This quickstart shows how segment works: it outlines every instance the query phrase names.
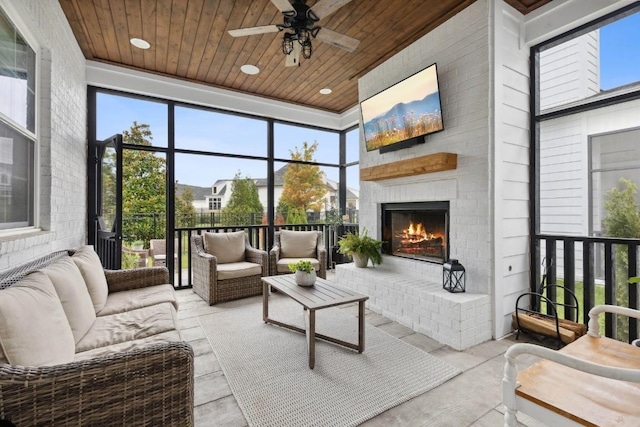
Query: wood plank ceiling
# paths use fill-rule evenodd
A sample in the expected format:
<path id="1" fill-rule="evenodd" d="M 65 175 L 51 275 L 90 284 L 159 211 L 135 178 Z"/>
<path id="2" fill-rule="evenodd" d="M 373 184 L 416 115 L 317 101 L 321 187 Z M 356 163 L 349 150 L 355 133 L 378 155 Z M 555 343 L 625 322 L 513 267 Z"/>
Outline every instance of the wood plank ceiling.
<path id="1" fill-rule="evenodd" d="M 81 49 L 87 59 L 174 77 L 190 81 L 339 113 L 357 104 L 357 79 L 468 6 L 476 0 L 353 0 L 320 21 L 318 25 L 360 40 L 358 48 L 351 53 L 314 39 L 312 57 L 307 60 L 301 59 L 300 67 L 284 67 L 285 57 L 281 50 L 282 32 L 234 38 L 226 32 L 231 29 L 283 23 L 283 16 L 270 0 L 59 0 Z M 525 14 L 552 0 L 504 0 Z M 151 43 L 151 48 L 143 51 L 130 45 L 130 38 L 141 38 Z M 242 73 L 239 67 L 245 64 L 255 65 L 262 71 L 252 76 Z M 334 91 L 329 95 L 320 95 L 319 90 L 326 87 Z M 307 4 L 312 7 L 316 0 L 308 0 Z"/>

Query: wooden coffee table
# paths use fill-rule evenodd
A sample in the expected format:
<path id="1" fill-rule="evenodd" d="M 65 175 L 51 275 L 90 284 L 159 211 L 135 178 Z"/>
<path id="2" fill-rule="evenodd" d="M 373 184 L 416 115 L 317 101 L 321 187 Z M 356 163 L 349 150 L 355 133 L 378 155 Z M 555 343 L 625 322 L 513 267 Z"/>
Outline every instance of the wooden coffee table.
<path id="1" fill-rule="evenodd" d="M 365 341 L 364 318 L 364 304 L 369 297 L 339 286 L 318 277 L 313 287 L 300 287 L 295 283 L 294 274 L 263 277 L 263 321 L 306 334 L 308 347 L 308 355 L 309 367 L 313 370 L 315 363 L 315 339 L 318 338 L 356 350 L 360 353 L 364 352 Z M 354 344 L 321 334 L 315 332 L 315 315 L 317 310 L 346 304 L 358 301 L 359 306 L 358 321 L 358 344 Z M 268 318 L 269 306 L 269 285 L 301 304 L 304 310 L 305 324 L 305 329 Z"/>

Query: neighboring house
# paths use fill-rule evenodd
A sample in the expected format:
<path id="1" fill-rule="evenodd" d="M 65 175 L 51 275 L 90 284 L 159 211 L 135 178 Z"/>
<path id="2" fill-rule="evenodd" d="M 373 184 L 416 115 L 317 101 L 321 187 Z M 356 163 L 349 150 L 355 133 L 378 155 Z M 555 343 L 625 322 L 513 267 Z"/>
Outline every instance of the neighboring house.
<path id="1" fill-rule="evenodd" d="M 231 196 L 233 179 L 219 179 L 212 185 L 210 194 L 202 195 L 196 199 L 194 191 L 194 207 L 198 213 L 214 211 L 218 211 L 225 207 Z M 339 200 L 339 187 L 338 182 L 325 177 L 324 182 L 326 186 L 326 194 L 324 198 L 324 207 L 322 211 L 337 208 Z M 275 205 L 277 206 L 283 191 L 284 181 L 284 176 L 287 169 L 287 164 L 274 172 L 274 193 Z M 258 190 L 259 199 L 265 210 L 267 205 L 267 178 L 254 179 Z M 351 188 L 347 188 L 347 209 L 359 209 L 359 194 L 358 190 Z"/>

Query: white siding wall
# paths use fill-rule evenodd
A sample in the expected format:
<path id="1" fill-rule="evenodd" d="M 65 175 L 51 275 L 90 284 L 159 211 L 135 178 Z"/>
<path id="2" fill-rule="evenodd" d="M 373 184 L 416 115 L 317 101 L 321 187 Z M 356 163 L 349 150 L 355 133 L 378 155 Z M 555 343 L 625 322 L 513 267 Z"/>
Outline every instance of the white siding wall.
<path id="1" fill-rule="evenodd" d="M 479 0 L 360 79 L 359 84 L 359 99 L 363 100 L 432 64 L 437 62 L 445 131 L 425 137 L 427 142 L 411 148 L 383 154 L 377 151 L 367 152 L 362 141 L 360 147 L 360 167 L 364 168 L 439 152 L 458 153 L 458 165 L 456 170 L 381 181 L 360 183 L 360 225 L 367 228 L 371 236 L 380 237 L 379 203 L 422 201 L 450 201 L 450 239 L 451 257 L 459 259 L 466 269 L 468 292 L 489 294 L 493 292 L 492 265 L 492 238 L 490 212 L 490 145 L 488 128 L 490 102 L 489 65 L 489 0 Z M 441 282 L 441 267 L 436 276 L 424 279 Z"/>
<path id="2" fill-rule="evenodd" d="M 543 110 L 574 101 L 578 101 L 599 93 L 600 88 L 599 65 L 599 31 L 594 31 L 542 52 L 540 56 L 540 108 Z"/>
<path id="3" fill-rule="evenodd" d="M 501 0 L 493 0 L 494 9 L 493 33 L 494 51 L 494 68 L 493 84 L 495 89 L 493 126 L 494 130 L 493 167 L 494 191 L 493 197 L 494 237 L 495 310 L 494 336 L 501 337 L 511 331 L 511 317 L 517 297 L 528 290 L 529 284 L 529 96 L 529 49 L 523 41 L 524 16 Z"/>
<path id="4" fill-rule="evenodd" d="M 9 236 L 0 238 L 0 269 L 9 267 L 54 250 L 76 247 L 86 242 L 86 158 L 87 154 L 86 131 L 86 101 L 85 60 L 57 0 L 0 0 L 0 6 L 19 27 L 22 34 L 27 33 L 39 43 L 40 86 L 39 91 L 39 120 L 38 124 L 40 165 L 37 171 L 40 180 L 39 221 L 43 231 L 20 236 Z"/>

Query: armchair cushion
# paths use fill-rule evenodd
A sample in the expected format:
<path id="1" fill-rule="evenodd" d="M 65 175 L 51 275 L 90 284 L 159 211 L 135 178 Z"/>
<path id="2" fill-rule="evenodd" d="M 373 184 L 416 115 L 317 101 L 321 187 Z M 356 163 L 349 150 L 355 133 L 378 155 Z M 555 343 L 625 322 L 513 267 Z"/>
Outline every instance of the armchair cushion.
<path id="1" fill-rule="evenodd" d="M 76 343 L 84 336 L 94 323 L 96 316 L 91 298 L 80 271 L 70 257 L 66 256 L 58 260 L 41 270 L 47 275 L 53 284 L 60 300 L 74 336 L 74 339 Z"/>
<path id="2" fill-rule="evenodd" d="M 310 261 L 317 273 L 320 269 L 320 264 L 318 259 L 312 258 L 286 258 L 278 260 L 277 265 L 277 273 L 291 273 L 288 267 L 289 263 L 296 263 L 302 260 Z"/>
<path id="3" fill-rule="evenodd" d="M 302 231 L 280 230 L 280 258 L 317 258 L 316 252 L 318 236 L 318 231 Z"/>
<path id="4" fill-rule="evenodd" d="M 244 261 L 245 259 L 245 231 L 239 231 L 237 232 L 215 233 L 204 232 L 204 247 L 206 252 L 216 257 L 218 264 L 232 263 Z"/>
<path id="5" fill-rule="evenodd" d="M 93 303 L 95 313 L 99 313 L 106 304 L 108 293 L 108 287 L 107 282 L 100 259 L 91 246 L 83 246 L 72 256 L 72 260 L 75 262 L 83 277 Z"/>
<path id="6" fill-rule="evenodd" d="M 222 280 L 233 279 L 257 275 L 262 275 L 262 266 L 256 263 L 244 262 L 236 262 L 223 264 L 217 266 L 217 276 L 218 280 Z"/>
<path id="7" fill-rule="evenodd" d="M 53 284 L 47 275 L 41 272 L 35 272 L 28 275 L 12 286 L 0 292 L 0 347 L 9 363 L 14 365 L 31 366 L 48 366 L 67 363 L 73 361 L 75 350 L 74 336 L 59 298 Z"/>

